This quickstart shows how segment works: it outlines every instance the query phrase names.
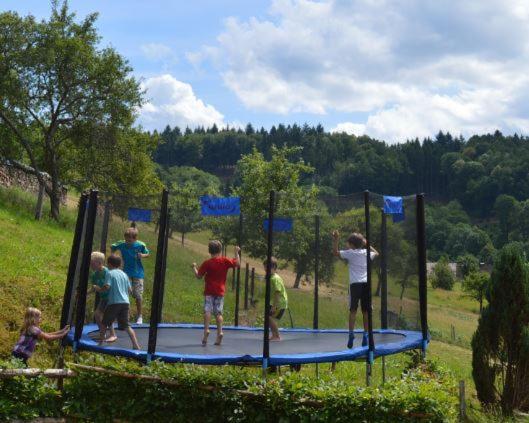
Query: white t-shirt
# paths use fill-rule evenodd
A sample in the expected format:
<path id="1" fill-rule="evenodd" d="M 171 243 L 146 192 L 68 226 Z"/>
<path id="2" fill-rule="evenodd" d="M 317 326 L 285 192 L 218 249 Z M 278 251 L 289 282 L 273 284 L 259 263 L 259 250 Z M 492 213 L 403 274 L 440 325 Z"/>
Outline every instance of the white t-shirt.
<path id="1" fill-rule="evenodd" d="M 347 260 L 348 264 L 349 272 L 349 280 L 350 284 L 357 283 L 367 283 L 367 272 L 366 249 L 349 249 L 347 250 L 340 250 L 339 253 L 341 258 Z M 376 257 L 376 253 L 371 250 L 370 258 L 373 259 Z"/>

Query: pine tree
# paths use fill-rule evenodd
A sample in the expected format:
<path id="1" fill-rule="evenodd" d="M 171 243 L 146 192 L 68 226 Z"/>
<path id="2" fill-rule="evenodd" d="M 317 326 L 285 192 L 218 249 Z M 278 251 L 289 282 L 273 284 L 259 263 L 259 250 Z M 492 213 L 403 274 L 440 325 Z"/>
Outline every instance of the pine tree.
<path id="1" fill-rule="evenodd" d="M 473 368 L 472 372 L 479 400 L 485 405 L 500 406 L 504 414 L 510 415 L 516 409 L 529 410 L 529 385 L 527 381 L 529 377 L 529 276 L 527 265 L 523 259 L 523 253 L 517 245 L 508 245 L 502 249 L 495 261 L 488 296 L 489 305 L 483 309 L 483 313 L 479 320 L 478 327 L 472 341 L 473 356 L 472 361 Z"/>

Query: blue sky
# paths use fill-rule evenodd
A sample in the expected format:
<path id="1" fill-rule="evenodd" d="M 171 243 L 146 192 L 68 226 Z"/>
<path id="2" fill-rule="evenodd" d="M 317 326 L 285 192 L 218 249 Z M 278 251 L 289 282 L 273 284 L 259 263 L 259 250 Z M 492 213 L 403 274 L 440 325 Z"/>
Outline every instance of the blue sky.
<path id="1" fill-rule="evenodd" d="M 148 129 L 161 129 L 166 125 L 243 125 L 250 121 L 257 127 L 281 123 L 321 123 L 329 130 L 369 135 L 391 142 L 400 142 L 408 138 L 431 136 L 441 129 L 465 136 L 499 129 L 506 133 L 529 133 L 529 77 L 526 71 L 529 61 L 529 2 L 522 0 L 470 0 L 463 2 L 435 0 L 242 0 L 148 1 L 130 0 L 70 0 L 70 7 L 82 16 L 94 11 L 99 13 L 98 25 L 103 45 L 111 45 L 129 60 L 137 77 L 142 78 L 148 101 L 141 111 L 138 122 Z M 49 16 L 50 4 L 43 0 L 2 0 L 0 8 L 42 18 Z"/>

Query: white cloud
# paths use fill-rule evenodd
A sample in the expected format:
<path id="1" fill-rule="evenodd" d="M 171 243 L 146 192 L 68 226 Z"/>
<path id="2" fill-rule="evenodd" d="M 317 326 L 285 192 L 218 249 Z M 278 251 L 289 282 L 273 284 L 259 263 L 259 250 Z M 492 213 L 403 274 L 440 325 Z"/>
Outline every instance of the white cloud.
<path id="1" fill-rule="evenodd" d="M 170 47 L 166 45 L 159 43 L 148 43 L 140 45 L 140 49 L 145 58 L 153 62 L 166 61 L 168 60 L 173 61 L 176 59 L 175 55 Z"/>
<path id="2" fill-rule="evenodd" d="M 268 18 L 243 21 L 227 18 L 223 32 L 217 37 L 217 44 L 188 55 L 188 59 L 196 64 L 208 58 L 221 70 L 225 83 L 249 109 L 286 115 L 298 112 L 315 114 L 348 113 L 363 112 L 368 114 L 366 121 L 357 124 L 363 125 L 367 134 L 393 141 L 433 135 L 440 129 L 465 134 L 498 128 L 504 131 L 527 131 L 527 99 L 529 92 L 529 78 L 524 75 L 529 63 L 529 7 L 525 0 L 471 0 L 463 2 L 446 2 L 435 0 L 396 1 L 392 0 L 274 0 Z M 344 121 L 341 128 L 358 132 L 362 127 Z"/>
<path id="3" fill-rule="evenodd" d="M 350 135 L 355 135 L 360 136 L 365 134 L 366 129 L 366 125 L 364 124 L 349 122 L 344 122 L 339 124 L 334 128 L 329 131 L 335 133 L 346 133 Z"/>
<path id="4" fill-rule="evenodd" d="M 142 88 L 146 90 L 148 101 L 140 111 L 140 123 L 148 129 L 162 129 L 167 125 L 178 126 L 182 128 L 199 126 L 210 127 L 215 124 L 219 127 L 225 126 L 224 117 L 214 106 L 205 103 L 200 99 L 196 97 L 191 85 L 178 80 L 168 73 L 160 76 L 149 78 L 142 83 Z"/>

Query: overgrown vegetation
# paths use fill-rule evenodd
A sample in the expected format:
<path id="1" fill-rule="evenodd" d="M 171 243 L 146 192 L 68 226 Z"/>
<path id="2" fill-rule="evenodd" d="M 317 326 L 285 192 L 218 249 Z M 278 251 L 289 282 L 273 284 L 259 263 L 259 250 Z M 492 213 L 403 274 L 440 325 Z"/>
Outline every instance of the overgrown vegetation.
<path id="1" fill-rule="evenodd" d="M 155 421 L 231 421 L 242 422 L 265 421 L 342 421 L 399 422 L 414 421 L 447 422 L 456 420 L 456 392 L 454 380 L 443 370 L 434 365 L 410 369 L 399 378 L 391 379 L 384 387 L 366 388 L 352 384 L 345 380 L 320 380 L 301 374 L 288 372 L 281 376 L 271 376 L 265 384 L 256 370 L 230 367 L 206 367 L 187 365 L 178 366 L 153 363 L 149 366 L 140 366 L 133 362 L 121 360 L 108 361 L 96 356 L 83 363 L 122 373 L 161 377 L 170 384 L 125 377 L 75 368 L 78 377 L 66 380 L 64 392 L 61 397 L 44 379 L 18 379 L 2 383 L 0 405 L 5 401 L 5 395 L 16 395 L 25 402 L 25 408 L 0 408 L 0 418 L 21 417 L 54 416 L 60 411 L 68 416 L 96 421 L 111 421 L 116 418 L 140 422 Z M 9 363 L 0 361 L 0 368 L 13 366 Z"/>

